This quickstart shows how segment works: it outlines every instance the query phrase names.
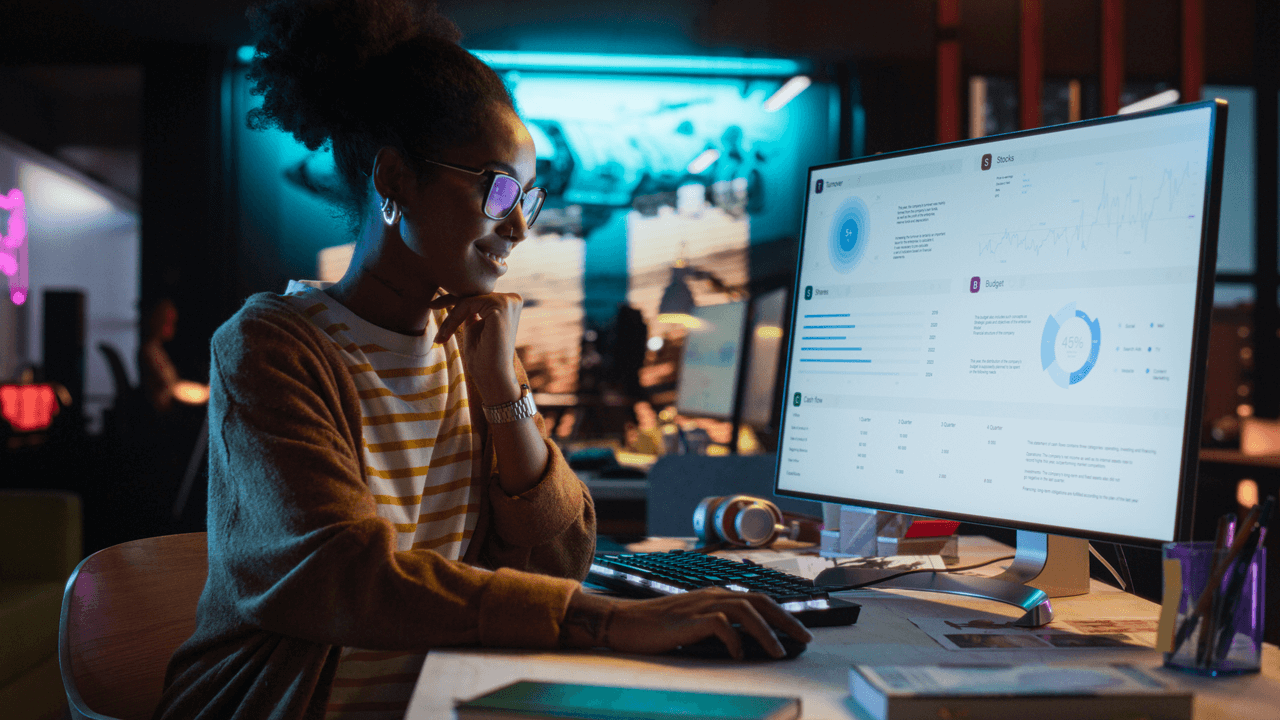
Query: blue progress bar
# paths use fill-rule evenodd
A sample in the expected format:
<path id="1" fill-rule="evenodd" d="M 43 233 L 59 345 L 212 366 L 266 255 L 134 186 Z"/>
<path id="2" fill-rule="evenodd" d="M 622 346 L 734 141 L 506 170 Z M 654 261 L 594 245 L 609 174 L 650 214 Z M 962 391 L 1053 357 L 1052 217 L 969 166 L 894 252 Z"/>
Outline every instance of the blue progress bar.
<path id="1" fill-rule="evenodd" d="M 800 362 L 825 362 L 848 363 L 870 363 L 871 359 L 814 359 L 802 358 Z"/>
<path id="2" fill-rule="evenodd" d="M 803 316 L 806 318 L 813 318 L 836 317 L 850 317 L 850 314 L 807 314 Z"/>
<path id="3" fill-rule="evenodd" d="M 804 325 L 803 329 L 851 329 L 857 327 L 854 325 Z"/>
<path id="4" fill-rule="evenodd" d="M 840 340 L 847 339 L 847 336 L 804 336 L 800 339 L 805 340 Z"/>
<path id="5" fill-rule="evenodd" d="M 801 351 L 861 351 L 862 347 L 802 347 Z"/>

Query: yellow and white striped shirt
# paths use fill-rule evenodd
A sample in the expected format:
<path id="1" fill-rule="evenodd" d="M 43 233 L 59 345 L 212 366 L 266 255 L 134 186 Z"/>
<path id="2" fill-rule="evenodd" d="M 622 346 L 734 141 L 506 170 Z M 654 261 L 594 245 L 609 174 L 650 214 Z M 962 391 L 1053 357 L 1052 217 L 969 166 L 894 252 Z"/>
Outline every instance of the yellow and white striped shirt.
<path id="1" fill-rule="evenodd" d="M 477 521 L 479 489 L 473 491 L 471 474 L 473 446 L 468 397 L 456 336 L 442 346 L 431 343 L 445 311 L 434 313 L 423 336 L 404 336 L 366 322 L 321 291 L 329 284 L 291 280 L 284 298 L 333 340 L 346 363 L 359 395 L 362 416 L 363 458 L 370 489 L 376 499 L 378 515 L 396 526 L 398 550 L 427 549 L 457 561 L 464 553 Z M 425 655 L 344 647 L 327 710 L 326 718 L 402 718 Z"/>

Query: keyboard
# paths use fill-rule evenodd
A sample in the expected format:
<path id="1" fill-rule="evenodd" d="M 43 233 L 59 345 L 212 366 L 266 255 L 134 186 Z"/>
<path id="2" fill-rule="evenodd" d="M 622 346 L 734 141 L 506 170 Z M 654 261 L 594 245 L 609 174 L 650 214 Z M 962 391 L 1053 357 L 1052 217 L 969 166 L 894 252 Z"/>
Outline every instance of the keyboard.
<path id="1" fill-rule="evenodd" d="M 852 625 L 857 621 L 860 604 L 828 596 L 831 588 L 815 585 L 808 579 L 762 566 L 748 560 L 736 561 L 700 553 L 676 550 L 668 552 L 598 554 L 594 557 L 587 581 L 631 597 L 650 597 L 677 594 L 705 587 L 720 587 L 743 592 L 757 592 L 770 596 L 807 627 Z"/>

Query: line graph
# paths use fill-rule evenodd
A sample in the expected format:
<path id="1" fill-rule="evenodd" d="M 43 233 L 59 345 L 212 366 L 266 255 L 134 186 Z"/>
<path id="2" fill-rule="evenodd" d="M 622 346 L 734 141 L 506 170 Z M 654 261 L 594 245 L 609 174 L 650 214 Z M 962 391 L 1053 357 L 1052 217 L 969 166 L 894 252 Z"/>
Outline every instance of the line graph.
<path id="1" fill-rule="evenodd" d="M 1178 212 L 1178 202 L 1183 196 L 1186 183 L 1193 180 L 1192 165 L 1189 161 L 1182 170 L 1166 169 L 1161 172 L 1160 182 L 1148 198 L 1142 186 L 1142 177 L 1129 176 L 1126 188 L 1112 192 L 1116 184 L 1108 174 L 1104 174 L 1098 199 L 1090 209 L 1082 203 L 1077 217 L 1065 224 L 1053 226 L 1041 223 L 1018 229 L 1006 229 L 978 241 L 978 257 L 1024 251 L 1039 256 L 1042 252 L 1059 250 L 1068 256 L 1073 252 L 1086 252 L 1097 243 L 1107 243 L 1118 247 L 1127 241 L 1145 244 L 1149 241 L 1153 227 L 1164 222 L 1184 222 L 1198 217 L 1199 207 L 1189 212 Z"/>

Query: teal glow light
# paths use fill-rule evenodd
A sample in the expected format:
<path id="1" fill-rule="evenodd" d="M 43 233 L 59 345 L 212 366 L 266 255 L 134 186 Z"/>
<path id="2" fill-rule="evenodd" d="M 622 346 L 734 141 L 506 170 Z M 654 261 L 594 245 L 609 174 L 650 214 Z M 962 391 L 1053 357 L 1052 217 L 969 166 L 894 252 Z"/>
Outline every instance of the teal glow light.
<path id="1" fill-rule="evenodd" d="M 512 70 L 567 71 L 633 74 L 655 73 L 685 75 L 780 77 L 797 75 L 808 69 L 805 63 L 791 59 L 693 56 L 639 55 L 471 50 L 473 54 L 497 70 Z"/>
<path id="2" fill-rule="evenodd" d="M 473 54 L 497 70 L 521 70 L 566 71 L 631 74 L 658 73 L 680 75 L 775 77 L 792 76 L 809 70 L 807 63 L 791 59 L 699 56 L 633 55 L 613 54 L 470 50 Z M 237 48 L 236 57 L 243 64 L 250 63 L 257 49 L 252 44 Z"/>

